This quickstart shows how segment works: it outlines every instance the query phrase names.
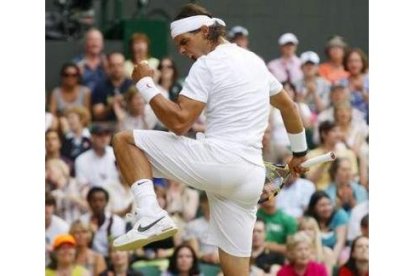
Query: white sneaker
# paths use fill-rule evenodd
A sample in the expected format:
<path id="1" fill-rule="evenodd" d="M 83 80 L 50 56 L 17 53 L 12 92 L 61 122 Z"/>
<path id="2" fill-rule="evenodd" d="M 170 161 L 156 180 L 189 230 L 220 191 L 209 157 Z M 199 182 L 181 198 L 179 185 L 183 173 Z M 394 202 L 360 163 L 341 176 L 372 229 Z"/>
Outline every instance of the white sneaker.
<path id="1" fill-rule="evenodd" d="M 132 229 L 126 233 L 116 238 L 113 242 L 113 248 L 120 250 L 132 250 L 143 247 L 148 244 L 156 241 L 165 239 L 172 236 L 177 233 L 178 229 L 177 227 L 168 214 L 165 210 L 160 211 L 155 215 L 151 213 L 145 212 L 145 210 L 137 209 L 134 215 L 136 221 Z"/>

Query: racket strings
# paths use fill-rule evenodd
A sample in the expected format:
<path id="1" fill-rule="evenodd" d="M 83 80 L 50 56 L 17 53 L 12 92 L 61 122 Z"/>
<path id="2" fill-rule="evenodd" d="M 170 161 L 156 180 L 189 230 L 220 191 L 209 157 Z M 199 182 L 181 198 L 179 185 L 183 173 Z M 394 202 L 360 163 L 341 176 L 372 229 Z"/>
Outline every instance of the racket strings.
<path id="1" fill-rule="evenodd" d="M 266 182 L 264 185 L 262 194 L 261 199 L 265 199 L 267 198 L 271 199 L 281 190 L 284 179 L 288 176 L 289 172 L 289 171 L 286 166 L 277 166 L 269 162 L 263 162 L 265 163 L 266 171 Z"/>

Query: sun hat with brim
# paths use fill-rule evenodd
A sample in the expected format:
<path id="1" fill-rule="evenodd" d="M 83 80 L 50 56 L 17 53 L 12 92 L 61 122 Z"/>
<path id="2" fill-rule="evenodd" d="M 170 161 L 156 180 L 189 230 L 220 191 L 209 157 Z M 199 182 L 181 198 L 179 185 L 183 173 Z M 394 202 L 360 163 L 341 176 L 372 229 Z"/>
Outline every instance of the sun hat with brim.
<path id="1" fill-rule="evenodd" d="M 58 248 L 62 245 L 64 244 L 68 244 L 74 246 L 76 245 L 76 242 L 73 236 L 69 234 L 60 234 L 62 235 L 57 235 L 54 240 L 53 244 L 53 248 L 54 250 Z"/>

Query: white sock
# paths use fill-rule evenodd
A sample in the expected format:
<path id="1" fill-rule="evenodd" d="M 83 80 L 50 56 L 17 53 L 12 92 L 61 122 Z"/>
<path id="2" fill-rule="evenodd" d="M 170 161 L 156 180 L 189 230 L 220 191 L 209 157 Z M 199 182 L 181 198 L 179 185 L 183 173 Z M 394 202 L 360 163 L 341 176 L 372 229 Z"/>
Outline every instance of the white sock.
<path id="1" fill-rule="evenodd" d="M 139 209 L 152 209 L 154 210 L 161 209 L 156 198 L 156 194 L 155 194 L 153 181 L 148 179 L 141 179 L 137 181 L 132 185 L 131 186 L 131 190 L 133 194 L 134 198 L 136 204 Z"/>

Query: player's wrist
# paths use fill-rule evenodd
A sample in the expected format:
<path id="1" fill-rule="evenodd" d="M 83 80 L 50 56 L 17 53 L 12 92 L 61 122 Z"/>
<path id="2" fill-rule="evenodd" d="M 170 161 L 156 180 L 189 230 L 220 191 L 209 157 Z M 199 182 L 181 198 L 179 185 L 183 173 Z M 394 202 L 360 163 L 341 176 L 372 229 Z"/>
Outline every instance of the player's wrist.
<path id="1" fill-rule="evenodd" d="M 152 78 L 147 76 L 147 77 L 142 78 L 136 83 L 136 87 L 143 97 L 146 102 L 149 103 L 153 97 L 154 97 L 161 93 L 160 92 L 156 87 L 156 86 Z"/>
<path id="2" fill-rule="evenodd" d="M 288 136 L 291 146 L 292 155 L 295 157 L 302 157 L 306 155 L 308 150 L 307 146 L 305 129 L 304 129 L 299 133 L 293 134 L 288 132 Z"/>

